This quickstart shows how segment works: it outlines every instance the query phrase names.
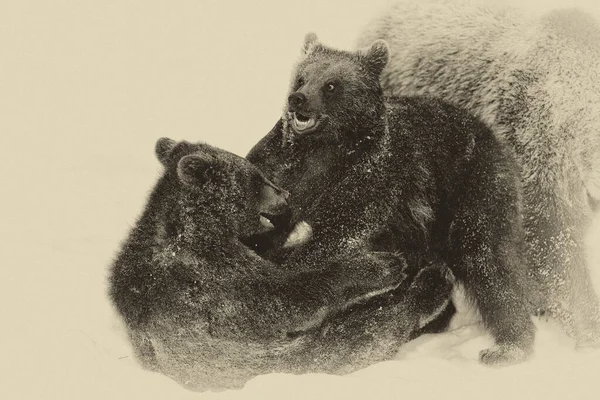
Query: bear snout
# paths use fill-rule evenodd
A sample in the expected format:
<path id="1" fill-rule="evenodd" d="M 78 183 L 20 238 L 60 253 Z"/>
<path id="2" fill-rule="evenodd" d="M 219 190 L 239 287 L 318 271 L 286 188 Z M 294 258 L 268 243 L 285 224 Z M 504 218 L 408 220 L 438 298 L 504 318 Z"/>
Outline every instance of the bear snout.
<path id="1" fill-rule="evenodd" d="M 305 95 L 303 93 L 299 92 L 294 92 L 288 97 L 288 101 L 289 107 L 291 111 L 295 111 L 306 103 L 307 99 Z"/>
<path id="2" fill-rule="evenodd" d="M 286 212 L 289 208 L 288 201 L 290 193 L 274 185 L 267 185 L 261 190 L 260 208 L 260 212 L 269 215 L 280 215 Z"/>

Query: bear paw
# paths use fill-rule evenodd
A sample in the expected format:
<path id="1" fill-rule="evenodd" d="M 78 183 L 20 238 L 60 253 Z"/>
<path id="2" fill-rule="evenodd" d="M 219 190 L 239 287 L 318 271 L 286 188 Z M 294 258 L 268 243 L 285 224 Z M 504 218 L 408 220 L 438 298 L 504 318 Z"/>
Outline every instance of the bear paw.
<path id="1" fill-rule="evenodd" d="M 450 269 L 442 265 L 430 265 L 419 271 L 412 284 L 410 289 L 416 296 L 423 296 L 428 298 L 435 294 L 445 298 L 450 296 L 455 279 Z"/>
<path id="2" fill-rule="evenodd" d="M 498 345 L 488 349 L 482 350 L 479 355 L 480 362 L 488 366 L 501 367 L 516 364 L 526 360 L 530 357 L 531 353 L 523 349 L 513 345 Z"/>

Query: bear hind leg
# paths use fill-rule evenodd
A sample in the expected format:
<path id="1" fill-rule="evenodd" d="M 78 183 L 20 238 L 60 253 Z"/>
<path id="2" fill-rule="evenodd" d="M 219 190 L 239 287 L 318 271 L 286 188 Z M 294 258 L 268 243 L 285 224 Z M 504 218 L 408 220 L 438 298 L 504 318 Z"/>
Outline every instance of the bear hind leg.
<path id="1" fill-rule="evenodd" d="M 585 199 L 571 199 L 575 207 L 564 206 L 552 193 L 539 194 L 540 201 L 536 201 L 530 196 L 525 209 L 528 253 L 531 261 L 531 273 L 537 285 L 546 296 L 540 307 L 545 307 L 548 314 L 559 321 L 568 335 L 572 336 L 578 345 L 583 346 L 600 344 L 600 304 L 591 279 L 585 246 L 585 236 L 592 214 L 586 213 Z M 546 204 L 545 208 L 535 207 L 531 204 Z M 543 203 L 541 199 L 547 199 Z"/>

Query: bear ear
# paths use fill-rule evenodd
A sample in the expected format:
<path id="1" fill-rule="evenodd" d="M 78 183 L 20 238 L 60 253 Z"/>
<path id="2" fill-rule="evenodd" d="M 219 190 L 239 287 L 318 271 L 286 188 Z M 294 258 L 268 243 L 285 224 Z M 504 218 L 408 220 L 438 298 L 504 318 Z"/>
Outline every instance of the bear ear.
<path id="1" fill-rule="evenodd" d="M 316 34 L 312 32 L 310 32 L 305 36 L 302 50 L 303 54 L 307 54 L 311 52 L 314 47 L 318 44 L 318 39 Z"/>
<path id="2" fill-rule="evenodd" d="M 177 166 L 177 173 L 180 180 L 186 184 L 196 186 L 201 186 L 216 179 L 220 175 L 220 171 L 223 167 L 223 163 L 218 161 L 216 158 L 206 154 L 194 154 L 182 157 Z"/>
<path id="3" fill-rule="evenodd" d="M 371 72 L 377 76 L 379 76 L 387 64 L 389 60 L 389 51 L 387 43 L 383 39 L 378 39 L 367 49 L 363 51 L 363 59 L 366 64 Z"/>
<path id="4" fill-rule="evenodd" d="M 165 166 L 167 162 L 170 154 L 174 147 L 176 146 L 177 142 L 167 137 L 164 137 L 157 140 L 155 147 L 155 153 L 159 161 Z"/>

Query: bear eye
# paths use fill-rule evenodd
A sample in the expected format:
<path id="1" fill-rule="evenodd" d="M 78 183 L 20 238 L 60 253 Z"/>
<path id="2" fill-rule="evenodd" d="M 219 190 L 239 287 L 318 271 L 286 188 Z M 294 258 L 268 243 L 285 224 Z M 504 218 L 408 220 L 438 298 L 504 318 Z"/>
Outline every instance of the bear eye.
<path id="1" fill-rule="evenodd" d="M 331 93 L 335 91 L 336 87 L 336 85 L 332 82 L 328 82 L 330 83 L 325 84 L 325 89 L 326 91 Z"/>
<path id="2" fill-rule="evenodd" d="M 303 78 L 301 77 L 300 76 L 297 80 L 297 87 L 299 88 L 303 86 L 304 86 L 305 82 Z"/>

